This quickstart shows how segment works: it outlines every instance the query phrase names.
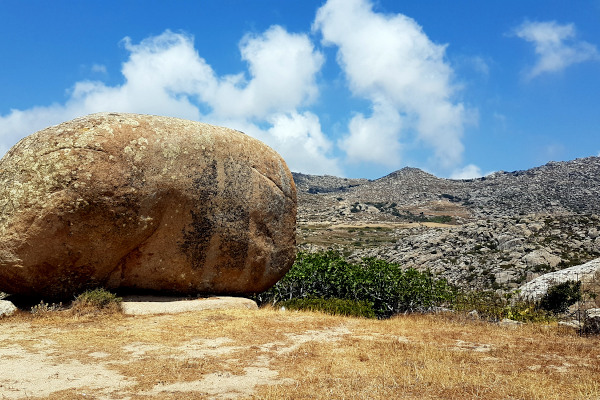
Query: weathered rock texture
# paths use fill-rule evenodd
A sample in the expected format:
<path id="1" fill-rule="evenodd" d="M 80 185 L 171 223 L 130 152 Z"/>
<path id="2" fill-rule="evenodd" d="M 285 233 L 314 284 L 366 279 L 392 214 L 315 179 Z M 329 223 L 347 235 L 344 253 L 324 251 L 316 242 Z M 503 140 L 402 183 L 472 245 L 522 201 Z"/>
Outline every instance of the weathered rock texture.
<path id="1" fill-rule="evenodd" d="M 63 297 L 91 286 L 152 290 L 186 294 L 206 293 L 235 294 L 259 292 L 273 285 L 291 267 L 295 251 L 296 190 L 291 173 L 279 155 L 264 144 L 238 131 L 172 118 L 130 114 L 101 113 L 79 118 L 38 132 L 22 140 L 0 162 L 0 291 L 17 294 Z"/>
<path id="2" fill-rule="evenodd" d="M 4 316 L 9 316 L 13 314 L 17 311 L 17 309 L 12 302 L 5 300 L 0 300 L 0 318 Z"/>
<path id="3" fill-rule="evenodd" d="M 593 334 L 597 335 L 600 334 L 600 308 L 595 308 L 586 310 L 584 325 L 582 331 L 586 334 Z"/>
<path id="4" fill-rule="evenodd" d="M 584 286 L 597 282 L 600 275 L 600 259 L 595 259 L 584 264 L 568 268 L 542 275 L 528 282 L 519 288 L 521 297 L 531 300 L 538 300 L 547 293 L 550 287 L 568 281 L 580 281 Z"/>

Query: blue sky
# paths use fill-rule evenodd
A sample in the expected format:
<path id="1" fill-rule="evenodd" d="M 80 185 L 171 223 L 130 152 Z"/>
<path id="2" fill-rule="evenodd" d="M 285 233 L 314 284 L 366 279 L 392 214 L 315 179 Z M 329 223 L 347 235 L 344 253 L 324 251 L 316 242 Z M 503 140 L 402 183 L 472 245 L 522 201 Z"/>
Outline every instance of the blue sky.
<path id="1" fill-rule="evenodd" d="M 265 142 L 282 154 L 293 171 L 375 179 L 405 166 L 419 167 L 441 177 L 470 178 L 496 171 L 526 169 L 549 162 L 600 155 L 600 1 L 470 1 L 314 0 L 114 1 L 40 1 L 0 0 L 0 88 L 0 155 L 4 153 L 20 139 L 40 129 L 92 112 L 115 111 L 167 115 L 234 127 Z"/>

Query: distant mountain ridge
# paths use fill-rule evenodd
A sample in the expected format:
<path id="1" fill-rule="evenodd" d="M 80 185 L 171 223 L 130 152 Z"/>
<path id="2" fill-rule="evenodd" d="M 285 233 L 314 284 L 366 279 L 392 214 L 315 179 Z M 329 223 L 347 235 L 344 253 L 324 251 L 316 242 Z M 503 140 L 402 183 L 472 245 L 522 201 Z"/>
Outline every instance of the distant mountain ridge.
<path id="1" fill-rule="evenodd" d="M 306 196 L 314 196 L 343 198 L 352 203 L 394 203 L 404 208 L 437 201 L 445 201 L 467 209 L 474 217 L 522 215 L 536 213 L 600 213 L 600 157 L 587 157 L 564 162 L 550 162 L 542 166 L 526 170 L 509 172 L 500 171 L 485 177 L 475 179 L 457 180 L 438 178 L 417 168 L 406 167 L 375 180 L 342 178 L 331 176 L 319 176 L 293 173 L 301 201 L 308 200 Z M 315 203 L 316 198 L 309 202 Z"/>

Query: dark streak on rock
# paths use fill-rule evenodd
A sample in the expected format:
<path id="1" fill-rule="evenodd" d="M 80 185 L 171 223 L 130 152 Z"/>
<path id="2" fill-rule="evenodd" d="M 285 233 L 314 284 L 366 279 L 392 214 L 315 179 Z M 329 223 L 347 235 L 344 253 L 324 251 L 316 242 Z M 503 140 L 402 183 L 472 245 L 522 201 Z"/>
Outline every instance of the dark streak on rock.
<path id="1" fill-rule="evenodd" d="M 225 187 L 223 195 L 222 226 L 225 231 L 225 236 L 228 240 L 222 241 L 220 247 L 221 254 L 227 255 L 226 260 L 222 266 L 231 269 L 244 269 L 249 247 L 249 237 L 250 215 L 247 204 L 249 195 L 252 191 L 251 184 L 251 177 L 249 171 L 238 163 L 229 160 L 224 162 L 224 169 Z M 238 198 L 240 193 L 239 188 L 241 187 L 246 188 L 242 191 L 246 198 L 242 199 Z"/>
<path id="2" fill-rule="evenodd" d="M 192 222 L 188 228 L 183 230 L 183 240 L 179 245 L 181 250 L 189 258 L 192 268 L 196 270 L 201 269 L 205 262 L 209 245 L 214 229 L 214 224 L 210 217 L 214 211 L 214 205 L 213 201 L 217 194 L 217 163 L 214 159 L 206 168 L 204 174 L 193 180 L 193 190 L 195 190 L 198 201 L 195 209 L 190 210 Z"/>

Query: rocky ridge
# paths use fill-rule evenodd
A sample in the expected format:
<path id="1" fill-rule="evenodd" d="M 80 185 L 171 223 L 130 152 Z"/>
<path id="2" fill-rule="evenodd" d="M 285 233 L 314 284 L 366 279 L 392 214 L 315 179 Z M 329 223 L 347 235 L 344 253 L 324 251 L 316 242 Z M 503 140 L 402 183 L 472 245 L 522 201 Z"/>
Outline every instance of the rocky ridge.
<path id="1" fill-rule="evenodd" d="M 523 171 L 506 172 L 500 171 L 479 179 L 457 180 L 438 178 L 419 169 L 407 167 L 376 180 L 351 179 L 323 176 L 315 176 L 293 173 L 299 192 L 303 196 L 301 217 L 310 217 L 310 207 L 316 205 L 323 207 L 314 211 L 331 214 L 328 205 L 335 200 L 350 211 L 352 204 L 368 203 L 395 204 L 394 208 L 426 207 L 429 203 L 438 203 L 464 210 L 473 219 L 531 214 L 598 213 L 600 208 L 600 157 L 589 157 L 565 162 L 550 162 L 543 166 Z M 335 209 L 344 213 L 344 207 Z"/>
<path id="2" fill-rule="evenodd" d="M 415 168 L 405 168 L 374 181 L 294 174 L 298 189 L 298 242 L 301 250 L 336 249 L 350 258 L 375 256 L 399 263 L 403 266 L 429 270 L 462 286 L 476 288 L 512 289 L 542 274 L 584 263 L 600 256 L 600 157 L 590 157 L 566 162 L 553 162 L 526 171 L 498 172 L 483 178 L 467 180 L 442 179 Z"/>

